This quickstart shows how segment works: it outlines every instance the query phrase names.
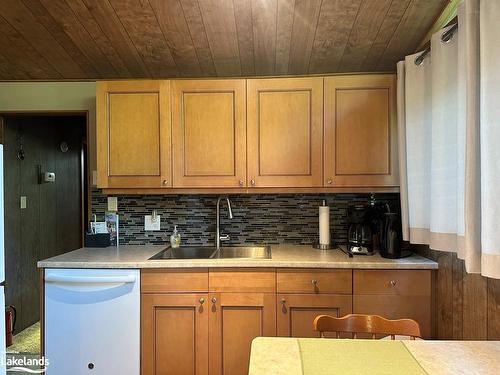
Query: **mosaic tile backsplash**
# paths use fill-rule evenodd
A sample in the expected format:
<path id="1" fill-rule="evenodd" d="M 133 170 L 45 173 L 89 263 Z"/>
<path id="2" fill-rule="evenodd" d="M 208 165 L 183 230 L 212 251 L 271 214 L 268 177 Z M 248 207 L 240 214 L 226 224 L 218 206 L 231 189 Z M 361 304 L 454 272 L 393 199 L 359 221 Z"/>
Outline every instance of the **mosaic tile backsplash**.
<path id="1" fill-rule="evenodd" d="M 370 194 L 345 194 L 255 194 L 230 195 L 234 218 L 230 221 L 225 201 L 221 201 L 221 232 L 230 235 L 231 240 L 225 243 L 232 245 L 253 244 L 277 244 L 281 243 L 310 244 L 318 242 L 318 207 L 324 199 L 330 207 L 330 223 L 332 240 L 338 243 L 346 242 L 347 231 L 347 206 L 354 202 L 368 202 Z M 169 237 L 176 224 L 182 237 L 182 245 L 213 245 L 215 236 L 216 210 L 217 195 L 126 195 L 118 197 L 119 230 L 120 244 L 162 244 L 169 243 Z M 95 188 L 92 193 L 92 213 L 97 215 L 98 220 L 102 220 L 107 207 L 107 196 Z M 144 215 L 149 215 L 154 209 L 161 218 L 161 231 L 144 231 Z M 376 194 L 377 199 L 387 201 L 393 210 L 399 211 L 399 194 L 395 193 Z"/>

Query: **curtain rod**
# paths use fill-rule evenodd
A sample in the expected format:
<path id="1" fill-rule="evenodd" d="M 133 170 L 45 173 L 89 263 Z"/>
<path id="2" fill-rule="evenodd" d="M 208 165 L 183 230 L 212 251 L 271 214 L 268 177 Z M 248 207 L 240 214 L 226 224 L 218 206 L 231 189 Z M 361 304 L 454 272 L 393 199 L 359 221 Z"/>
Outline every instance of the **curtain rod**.
<path id="1" fill-rule="evenodd" d="M 447 43 L 451 41 L 455 32 L 457 31 L 458 27 L 458 22 L 457 22 L 453 24 L 453 26 L 441 35 L 441 40 L 443 43 Z M 426 56 L 430 53 L 431 49 L 430 44 L 420 55 L 416 57 L 414 61 L 415 65 L 420 66 L 423 62 Z"/>

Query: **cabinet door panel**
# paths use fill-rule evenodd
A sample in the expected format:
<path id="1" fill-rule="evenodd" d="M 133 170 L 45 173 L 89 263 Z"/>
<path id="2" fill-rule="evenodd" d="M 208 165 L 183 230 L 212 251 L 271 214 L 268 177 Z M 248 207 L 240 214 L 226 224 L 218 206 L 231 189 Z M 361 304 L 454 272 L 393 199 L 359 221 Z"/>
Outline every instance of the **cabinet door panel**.
<path id="1" fill-rule="evenodd" d="M 431 338 L 431 295 L 425 295 L 400 296 L 390 295 L 355 295 L 353 302 L 353 313 L 380 315 L 388 319 L 402 319 L 407 318 L 416 320 L 420 326 L 421 333 L 424 338 Z"/>
<path id="2" fill-rule="evenodd" d="M 208 374 L 208 294 L 143 294 L 141 298 L 141 375 L 164 374 L 195 375 Z"/>
<path id="3" fill-rule="evenodd" d="M 395 110 L 395 77 L 391 75 L 361 75 L 359 76 L 329 77 L 325 78 L 325 94 L 324 98 L 325 118 L 325 126 L 324 145 L 325 149 L 324 172 L 325 186 L 399 186 L 398 177 L 397 154 L 397 142 Z"/>
<path id="4" fill-rule="evenodd" d="M 248 371 L 251 343 L 254 338 L 260 336 L 276 336 L 276 322 L 275 295 L 271 293 L 211 293 L 209 297 L 216 298 L 216 303 L 211 300 L 210 325 L 210 374 L 239 375 L 246 375 Z"/>
<path id="5" fill-rule="evenodd" d="M 170 109 L 169 105 L 170 85 L 168 81 L 123 81 L 119 82 L 98 82 L 97 87 L 98 186 L 104 188 L 158 188 L 171 186 L 170 169 Z"/>
<path id="6" fill-rule="evenodd" d="M 209 188 L 226 187 L 238 188 L 246 186 L 246 123 L 245 80 L 184 80 L 172 82 L 173 155 L 174 167 L 174 186 L 182 188 L 205 187 Z"/>
<path id="7" fill-rule="evenodd" d="M 284 78 L 280 79 L 256 79 L 248 80 L 247 86 L 248 128 L 248 178 L 253 181 L 252 187 L 310 187 L 321 186 L 322 144 L 322 101 L 323 85 L 322 78 Z"/>
<path id="8" fill-rule="evenodd" d="M 323 314 L 341 317 L 352 312 L 352 295 L 347 295 L 325 294 L 320 295 L 302 294 L 279 294 L 277 297 L 277 304 L 278 308 L 277 315 L 277 332 L 278 336 L 293 337 L 319 337 L 319 334 L 313 330 L 313 322 L 315 317 Z"/>

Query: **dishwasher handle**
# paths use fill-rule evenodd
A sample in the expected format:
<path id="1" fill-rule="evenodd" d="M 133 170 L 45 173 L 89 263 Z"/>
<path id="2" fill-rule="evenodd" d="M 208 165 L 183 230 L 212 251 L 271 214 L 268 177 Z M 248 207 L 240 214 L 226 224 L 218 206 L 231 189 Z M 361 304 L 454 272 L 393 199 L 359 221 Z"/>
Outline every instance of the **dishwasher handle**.
<path id="1" fill-rule="evenodd" d="M 109 276 L 79 276 L 49 273 L 45 274 L 45 281 L 51 283 L 59 283 L 82 284 L 113 284 L 134 283 L 136 280 L 136 276 L 128 274 L 123 275 Z"/>

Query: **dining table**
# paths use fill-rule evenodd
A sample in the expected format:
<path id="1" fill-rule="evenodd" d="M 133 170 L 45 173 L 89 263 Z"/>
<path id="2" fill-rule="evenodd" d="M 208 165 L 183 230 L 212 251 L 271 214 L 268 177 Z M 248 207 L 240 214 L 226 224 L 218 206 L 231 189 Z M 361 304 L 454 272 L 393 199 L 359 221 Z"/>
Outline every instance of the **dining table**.
<path id="1" fill-rule="evenodd" d="M 327 375 L 334 374 L 351 375 L 358 374 L 383 375 L 402 374 L 406 375 L 445 374 L 461 374 L 496 375 L 500 374 L 500 341 L 453 341 L 431 340 L 387 340 L 353 339 L 263 337 L 262 337 L 257 337 L 252 341 L 249 369 L 249 375 Z"/>

